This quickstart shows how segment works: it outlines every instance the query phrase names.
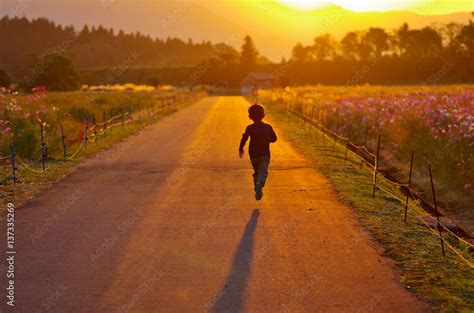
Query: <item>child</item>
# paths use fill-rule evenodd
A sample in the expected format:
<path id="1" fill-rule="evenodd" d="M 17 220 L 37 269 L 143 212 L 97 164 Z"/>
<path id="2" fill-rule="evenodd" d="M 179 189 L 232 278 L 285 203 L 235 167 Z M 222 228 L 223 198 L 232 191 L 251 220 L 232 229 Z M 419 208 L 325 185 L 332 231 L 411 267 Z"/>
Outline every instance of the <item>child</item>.
<path id="1" fill-rule="evenodd" d="M 249 117 L 254 123 L 248 126 L 247 127 L 242 137 L 239 148 L 239 155 L 241 159 L 244 154 L 244 147 L 249 137 L 250 137 L 249 154 L 254 171 L 253 175 L 255 195 L 256 200 L 260 200 L 263 196 L 262 190 L 265 184 L 268 174 L 268 170 L 270 159 L 270 151 L 269 144 L 277 141 L 277 137 L 271 125 L 261 122 L 265 115 L 264 109 L 261 105 L 255 104 L 248 109 Z"/>

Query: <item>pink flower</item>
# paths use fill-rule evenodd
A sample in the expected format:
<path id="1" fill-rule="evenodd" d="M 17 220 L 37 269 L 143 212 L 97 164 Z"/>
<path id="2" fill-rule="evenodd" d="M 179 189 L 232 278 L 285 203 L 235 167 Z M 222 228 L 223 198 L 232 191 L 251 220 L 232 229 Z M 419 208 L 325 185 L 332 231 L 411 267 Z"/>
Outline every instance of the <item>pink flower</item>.
<path id="1" fill-rule="evenodd" d="M 46 91 L 46 87 L 44 86 L 37 86 L 33 88 L 32 87 L 32 91 L 35 93 L 45 93 Z"/>

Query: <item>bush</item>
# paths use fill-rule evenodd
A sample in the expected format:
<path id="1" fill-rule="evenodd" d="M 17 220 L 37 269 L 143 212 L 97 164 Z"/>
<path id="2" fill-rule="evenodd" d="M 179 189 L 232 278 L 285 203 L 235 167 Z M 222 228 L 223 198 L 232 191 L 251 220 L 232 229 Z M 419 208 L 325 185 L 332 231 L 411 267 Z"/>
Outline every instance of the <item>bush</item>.
<path id="1" fill-rule="evenodd" d="M 11 83 L 10 77 L 9 76 L 5 70 L 1 69 L 0 70 L 0 87 L 2 87 L 9 88 Z"/>
<path id="2" fill-rule="evenodd" d="M 24 87 L 30 90 L 37 86 L 45 86 L 48 90 L 63 91 L 70 91 L 79 89 L 80 85 L 80 77 L 76 69 L 74 62 L 71 57 L 63 54 L 51 53 L 42 57 L 33 68 L 30 74 L 24 79 Z"/>

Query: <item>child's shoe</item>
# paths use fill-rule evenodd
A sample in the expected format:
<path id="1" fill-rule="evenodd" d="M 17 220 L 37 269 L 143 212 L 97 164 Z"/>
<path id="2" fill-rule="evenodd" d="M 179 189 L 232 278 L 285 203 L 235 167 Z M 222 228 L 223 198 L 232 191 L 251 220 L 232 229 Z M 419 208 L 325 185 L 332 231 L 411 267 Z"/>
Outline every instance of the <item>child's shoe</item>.
<path id="1" fill-rule="evenodd" d="M 255 196 L 256 200 L 261 200 L 263 196 L 262 188 L 263 188 L 262 184 L 260 182 L 256 182 L 255 185 Z"/>

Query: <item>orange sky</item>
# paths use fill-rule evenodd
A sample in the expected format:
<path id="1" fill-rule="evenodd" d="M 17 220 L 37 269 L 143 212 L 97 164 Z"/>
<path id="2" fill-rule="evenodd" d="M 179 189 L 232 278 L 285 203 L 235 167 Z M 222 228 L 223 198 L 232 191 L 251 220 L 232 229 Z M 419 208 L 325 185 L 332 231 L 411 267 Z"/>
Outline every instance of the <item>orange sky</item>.
<path id="1" fill-rule="evenodd" d="M 274 2 L 279 2 L 291 7 L 303 10 L 319 8 L 326 5 L 337 5 L 350 10 L 358 12 L 377 11 L 402 10 L 408 10 L 423 14 L 446 14 L 454 12 L 467 11 L 473 11 L 473 2 L 464 0 L 363 0 L 365 1 L 357 0 L 278 0 Z"/>
<path id="2" fill-rule="evenodd" d="M 389 30 L 399 27 L 402 23 L 406 22 L 413 27 L 420 27 L 437 23 L 444 23 L 453 22 L 466 23 L 470 17 L 470 13 L 452 15 L 453 12 L 471 12 L 473 1 L 439 0 L 406 1 L 394 0 L 370 0 L 366 1 L 354 0 L 335 0 L 323 6 L 316 4 L 323 1 L 297 0 L 273 0 L 251 1 L 222 0 L 218 1 L 199 1 L 200 5 L 205 7 L 234 28 L 234 34 L 244 30 L 253 36 L 258 47 L 263 47 L 265 52 L 268 45 L 278 46 L 281 50 L 285 45 L 287 50 L 284 54 L 288 55 L 292 46 L 297 42 L 301 42 L 305 44 L 311 43 L 315 36 L 324 33 L 330 33 L 339 38 L 349 30 L 362 30 L 371 27 L 383 27 Z M 275 59 L 275 54 L 266 54 Z M 334 2 L 340 5 L 335 7 Z"/>
<path id="3" fill-rule="evenodd" d="M 48 0 L 34 1 L 0 0 L 0 14 L 26 16 L 30 18 L 39 17 L 46 17 L 60 24 L 73 24 L 80 29 L 84 24 L 93 25 L 101 25 L 131 32 L 139 31 L 154 37 L 165 38 L 169 36 L 175 36 L 186 40 L 190 38 L 196 41 L 209 40 L 213 42 L 225 42 L 239 49 L 244 35 L 251 35 L 261 53 L 278 62 L 282 56 L 288 57 L 293 46 L 298 42 L 309 45 L 316 35 L 329 32 L 339 39 L 348 31 L 366 29 L 370 27 L 382 27 L 388 30 L 396 29 L 404 22 L 415 28 L 433 24 L 453 22 L 466 23 L 471 17 L 470 12 L 474 10 L 472 0 L 325 0 L 330 6 L 316 8 L 321 1 L 305 0 L 284 0 L 292 2 L 284 4 L 279 0 Z"/>

